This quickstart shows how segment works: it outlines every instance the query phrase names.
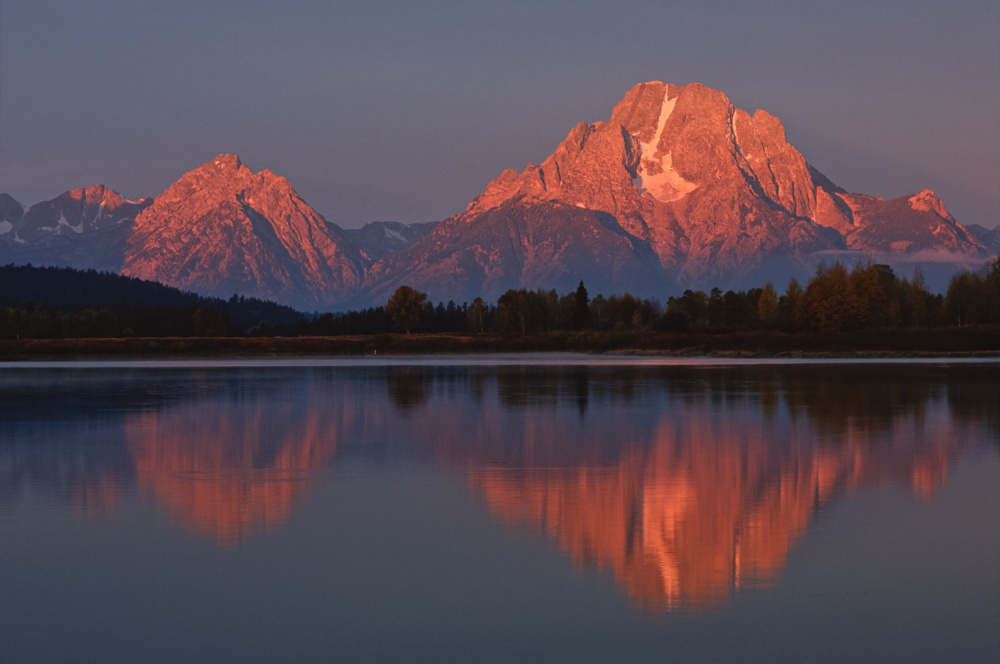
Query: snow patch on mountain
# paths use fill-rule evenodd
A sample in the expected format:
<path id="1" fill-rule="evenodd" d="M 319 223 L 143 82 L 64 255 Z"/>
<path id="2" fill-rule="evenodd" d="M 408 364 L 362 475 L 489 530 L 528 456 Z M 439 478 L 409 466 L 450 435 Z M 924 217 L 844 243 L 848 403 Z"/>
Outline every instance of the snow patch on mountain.
<path id="1" fill-rule="evenodd" d="M 400 241 L 401 242 L 409 244 L 409 242 L 402 234 L 387 227 L 385 227 L 384 230 L 386 236 Z"/>
<path id="2" fill-rule="evenodd" d="M 73 231 L 78 234 L 83 234 L 83 224 L 82 220 L 79 224 L 75 225 L 70 224 L 64 213 L 60 212 L 60 217 L 58 221 L 58 226 L 65 226 Z"/>
<path id="3" fill-rule="evenodd" d="M 687 181 L 673 168 L 671 151 L 668 151 L 658 159 L 658 147 L 668 120 L 678 98 L 668 99 L 669 93 L 665 90 L 656 130 L 652 139 L 648 142 L 640 142 L 641 162 L 633 182 L 640 194 L 647 193 L 661 202 L 669 202 L 681 199 L 699 186 L 695 183 Z"/>

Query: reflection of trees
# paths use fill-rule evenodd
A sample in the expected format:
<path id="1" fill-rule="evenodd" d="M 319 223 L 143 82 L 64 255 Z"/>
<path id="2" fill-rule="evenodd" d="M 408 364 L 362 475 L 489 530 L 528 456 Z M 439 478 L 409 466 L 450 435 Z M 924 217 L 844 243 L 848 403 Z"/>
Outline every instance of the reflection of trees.
<path id="1" fill-rule="evenodd" d="M 536 367 L 515 366 L 511 367 L 499 367 L 497 371 L 497 391 L 500 401 L 507 406 L 516 407 L 532 404 L 553 406 L 557 404 L 561 388 L 566 389 L 565 381 L 565 369 L 558 367 Z"/>
<path id="2" fill-rule="evenodd" d="M 962 423 L 973 426 L 979 423 L 985 423 L 990 431 L 993 441 L 1000 446 L 1000 365 L 972 367 L 967 371 L 965 380 L 958 382 L 947 389 L 947 399 L 950 411 L 953 417 Z"/>
<path id="3" fill-rule="evenodd" d="M 431 378 L 419 367 L 400 367 L 390 371 L 387 375 L 389 394 L 396 408 L 403 412 L 425 404 L 427 400 L 425 389 L 425 383 Z"/>
<path id="4" fill-rule="evenodd" d="M 591 386 L 590 367 L 584 366 L 573 366 L 567 367 L 550 366 L 546 367 L 498 367 L 496 378 L 498 395 L 502 404 L 513 407 L 528 405 L 541 405 L 554 406 L 562 402 L 573 402 L 582 415 L 587 410 Z M 631 389 L 626 380 L 625 389 Z"/>
<path id="5" fill-rule="evenodd" d="M 581 416 L 586 414 L 589 398 L 589 374 L 588 369 L 585 365 L 584 367 L 576 367 L 573 373 L 574 377 L 574 390 L 576 398 L 577 407 Z M 582 289 L 583 285 L 581 280 L 580 288 Z"/>
<path id="6" fill-rule="evenodd" d="M 797 367 L 783 382 L 785 398 L 793 415 L 805 414 L 820 434 L 843 434 L 849 431 L 864 431 L 873 436 L 885 430 L 901 411 L 920 419 L 929 401 L 940 387 L 940 381 L 925 371 L 911 371 L 906 366 L 888 370 L 888 365 L 817 365 L 811 368 Z"/>

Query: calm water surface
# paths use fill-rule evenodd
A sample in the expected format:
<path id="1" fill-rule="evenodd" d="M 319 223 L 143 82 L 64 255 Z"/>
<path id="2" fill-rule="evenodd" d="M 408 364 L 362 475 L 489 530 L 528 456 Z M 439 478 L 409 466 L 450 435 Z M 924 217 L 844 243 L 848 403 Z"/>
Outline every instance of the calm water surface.
<path id="1" fill-rule="evenodd" d="M 0 364 L 0 662 L 372 661 L 627 662 L 658 661 L 1000 661 L 1000 363 L 745 363 L 653 361 L 566 356 L 331 361 Z"/>

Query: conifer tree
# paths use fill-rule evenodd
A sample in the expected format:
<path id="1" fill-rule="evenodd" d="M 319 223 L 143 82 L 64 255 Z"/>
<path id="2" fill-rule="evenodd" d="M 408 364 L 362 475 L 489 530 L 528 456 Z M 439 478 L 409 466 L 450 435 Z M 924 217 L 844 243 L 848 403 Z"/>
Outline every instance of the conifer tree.
<path id="1" fill-rule="evenodd" d="M 583 281 L 581 280 L 575 294 L 575 304 L 573 322 L 573 329 L 578 330 L 582 330 L 588 328 L 590 324 L 589 297 Z"/>

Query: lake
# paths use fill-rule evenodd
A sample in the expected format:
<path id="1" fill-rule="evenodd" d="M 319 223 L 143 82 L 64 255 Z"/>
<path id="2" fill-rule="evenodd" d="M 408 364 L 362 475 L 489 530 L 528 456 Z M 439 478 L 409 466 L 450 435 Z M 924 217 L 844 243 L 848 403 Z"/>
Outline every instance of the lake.
<path id="1" fill-rule="evenodd" d="M 424 662 L 1000 661 L 1000 363 L 992 361 L 723 361 L 560 355 L 330 360 L 0 363 L 0 661 L 7 662 Z"/>

